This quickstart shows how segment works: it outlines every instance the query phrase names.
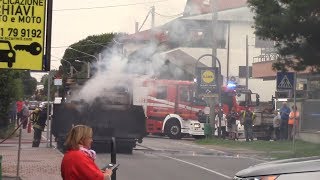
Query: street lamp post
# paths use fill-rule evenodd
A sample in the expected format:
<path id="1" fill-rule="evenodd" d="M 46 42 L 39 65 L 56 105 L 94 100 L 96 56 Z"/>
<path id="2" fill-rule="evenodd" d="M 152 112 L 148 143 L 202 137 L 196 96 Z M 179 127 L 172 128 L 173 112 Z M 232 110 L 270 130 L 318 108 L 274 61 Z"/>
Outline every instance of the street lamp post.
<path id="1" fill-rule="evenodd" d="M 63 59 L 60 60 L 66 62 L 70 65 L 70 76 L 73 77 L 73 67 L 71 63 L 70 62 Z"/>
<path id="2" fill-rule="evenodd" d="M 215 56 L 211 54 L 204 54 L 198 58 L 196 62 L 195 69 L 198 67 L 198 63 L 203 57 L 207 57 L 208 56 L 213 58 L 211 59 L 215 59 L 216 63 L 217 61 L 219 66 L 218 69 L 218 75 L 216 75 L 216 77 L 217 85 L 218 89 L 219 113 L 221 113 L 222 102 L 221 95 L 221 86 L 220 81 L 221 67 L 221 63 L 219 59 Z M 214 99 L 212 98 L 209 99 L 210 113 L 210 120 L 215 121 L 215 114 L 214 112 L 215 108 Z M 219 126 L 218 137 L 221 137 L 221 115 L 219 115 Z M 208 123 L 207 121 L 206 123 Z M 214 122 L 213 124 L 215 124 Z M 196 73 L 196 70 L 195 71 Z"/>
<path id="3" fill-rule="evenodd" d="M 84 62 L 79 60 L 75 60 L 75 62 L 84 63 L 87 65 L 87 77 L 89 80 L 90 76 L 90 62 Z"/>

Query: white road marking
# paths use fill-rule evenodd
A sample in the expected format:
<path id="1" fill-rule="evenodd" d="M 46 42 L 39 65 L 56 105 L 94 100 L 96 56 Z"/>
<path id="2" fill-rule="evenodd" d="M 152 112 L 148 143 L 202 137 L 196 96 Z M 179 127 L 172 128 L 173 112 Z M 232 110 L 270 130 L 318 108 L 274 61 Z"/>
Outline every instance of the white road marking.
<path id="1" fill-rule="evenodd" d="M 231 179 L 232 177 L 226 175 L 210 169 L 204 167 L 190 162 L 179 159 L 172 157 L 164 155 L 158 155 L 164 157 L 177 161 L 187 164 L 194 166 L 199 168 L 210 172 L 218 175 L 228 179 Z"/>
<path id="2" fill-rule="evenodd" d="M 181 142 L 176 142 L 177 144 L 186 145 L 184 146 L 189 146 L 197 148 L 205 149 L 220 153 L 225 154 L 227 153 L 219 150 L 214 149 L 210 149 L 202 146 L 190 144 Z"/>

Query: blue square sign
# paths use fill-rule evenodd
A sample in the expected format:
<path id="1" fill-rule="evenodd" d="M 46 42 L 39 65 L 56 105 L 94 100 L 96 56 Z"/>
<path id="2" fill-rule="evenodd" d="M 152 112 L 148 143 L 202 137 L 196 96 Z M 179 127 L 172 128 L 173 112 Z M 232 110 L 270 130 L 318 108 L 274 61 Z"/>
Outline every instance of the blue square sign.
<path id="1" fill-rule="evenodd" d="M 277 75 L 277 89 L 280 90 L 291 90 L 289 89 L 293 90 L 294 88 L 294 73 L 292 72 L 278 72 Z"/>

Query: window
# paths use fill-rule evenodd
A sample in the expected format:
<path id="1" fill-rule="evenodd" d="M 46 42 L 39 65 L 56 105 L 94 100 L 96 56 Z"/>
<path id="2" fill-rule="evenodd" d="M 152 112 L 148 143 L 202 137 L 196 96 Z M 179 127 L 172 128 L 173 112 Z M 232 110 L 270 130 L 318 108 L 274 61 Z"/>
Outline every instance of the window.
<path id="1" fill-rule="evenodd" d="M 185 102 L 190 102 L 191 100 L 189 89 L 186 87 L 181 87 L 180 90 L 180 101 Z"/>
<path id="2" fill-rule="evenodd" d="M 239 78 L 246 78 L 247 74 L 247 70 L 246 66 L 239 66 Z M 252 77 L 252 66 L 249 66 L 249 77 Z"/>
<path id="3" fill-rule="evenodd" d="M 167 97 L 167 87 L 165 86 L 158 86 L 157 91 L 157 93 L 156 98 L 159 99 L 166 99 Z"/>

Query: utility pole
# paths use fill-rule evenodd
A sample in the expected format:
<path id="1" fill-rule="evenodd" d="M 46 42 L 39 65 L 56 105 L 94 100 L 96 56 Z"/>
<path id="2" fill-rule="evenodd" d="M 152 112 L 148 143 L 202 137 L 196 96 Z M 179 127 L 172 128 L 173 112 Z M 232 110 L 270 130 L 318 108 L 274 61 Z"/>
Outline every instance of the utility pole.
<path id="1" fill-rule="evenodd" d="M 151 18 L 152 16 L 151 21 L 151 29 L 155 27 L 155 6 L 152 6 L 151 9 Z"/>
<path id="2" fill-rule="evenodd" d="M 217 49 L 217 44 L 216 31 L 218 18 L 217 7 L 217 0 L 212 0 L 211 3 L 212 1 L 211 7 L 212 5 L 212 67 L 215 68 L 216 68 Z M 216 98 L 212 96 L 212 97 L 207 98 L 209 99 L 210 115 L 211 126 L 212 128 L 214 131 L 215 127 L 215 119 L 216 113 L 215 115 Z M 221 126 L 221 118 L 219 118 L 219 129 Z M 220 137 L 220 131 L 218 131 L 218 137 Z M 220 75 L 219 73 L 215 75 L 220 77 Z M 219 109 L 221 109 L 220 107 L 220 103 L 219 105 Z M 221 88 L 221 86 L 220 86 L 217 88 Z M 214 134 L 214 132 L 213 130 L 213 134 Z M 218 77 L 217 79 L 219 79 Z"/>
<path id="3" fill-rule="evenodd" d="M 51 69 L 48 73 L 48 81 L 47 88 L 48 86 L 47 93 L 47 122 L 46 120 L 47 124 L 47 147 L 50 147 L 49 141 L 51 140 L 49 138 L 50 134 L 51 122 L 49 117 L 50 115 L 50 111 L 51 107 L 50 109 L 51 103 L 50 105 L 51 89 L 51 84 L 52 76 L 52 72 Z"/>
<path id="4" fill-rule="evenodd" d="M 212 67 L 216 67 L 216 61 L 214 57 L 217 57 L 217 44 L 216 31 L 218 18 L 217 7 L 217 0 L 212 0 L 212 57 L 213 55 L 212 60 Z"/>
<path id="5" fill-rule="evenodd" d="M 139 22 L 135 22 L 135 33 L 139 32 Z"/>
<path id="6" fill-rule="evenodd" d="M 249 49 L 248 40 L 248 35 L 246 35 L 246 89 L 249 89 L 248 85 L 249 75 L 249 59 L 248 61 L 249 57 L 248 58 L 249 51 L 248 53 Z"/>
<path id="7" fill-rule="evenodd" d="M 227 85 L 229 81 L 229 73 L 230 59 L 230 21 L 228 24 L 228 35 L 227 39 L 228 37 L 227 42 Z"/>

